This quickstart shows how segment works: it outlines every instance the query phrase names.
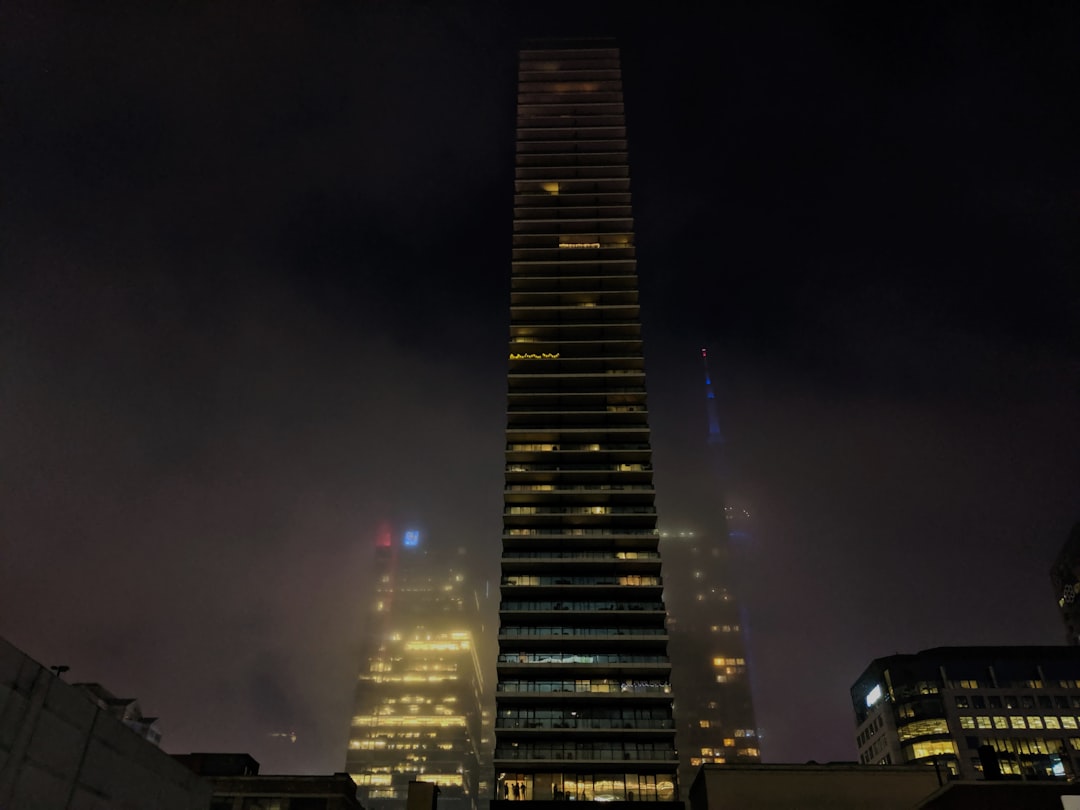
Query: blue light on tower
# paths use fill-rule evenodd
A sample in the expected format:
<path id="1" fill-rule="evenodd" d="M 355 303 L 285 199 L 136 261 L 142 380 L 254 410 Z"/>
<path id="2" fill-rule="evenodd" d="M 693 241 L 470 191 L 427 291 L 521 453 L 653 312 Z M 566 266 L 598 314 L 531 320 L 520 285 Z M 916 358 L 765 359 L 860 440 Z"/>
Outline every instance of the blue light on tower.
<path id="1" fill-rule="evenodd" d="M 419 532 L 415 530 L 410 530 L 405 532 L 404 536 L 403 545 L 406 547 L 417 547 L 419 544 Z"/>

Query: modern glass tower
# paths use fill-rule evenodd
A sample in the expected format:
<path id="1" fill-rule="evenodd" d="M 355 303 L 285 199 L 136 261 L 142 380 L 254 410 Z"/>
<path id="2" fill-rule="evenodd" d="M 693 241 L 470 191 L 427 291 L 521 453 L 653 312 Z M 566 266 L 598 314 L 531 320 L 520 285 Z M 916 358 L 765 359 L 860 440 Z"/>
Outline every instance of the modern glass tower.
<path id="1" fill-rule="evenodd" d="M 494 784 L 497 800 L 671 801 L 677 799 L 677 760 L 652 474 L 619 55 L 609 43 L 565 43 L 522 50 L 520 54 L 508 389 L 508 405 Z"/>
<path id="2" fill-rule="evenodd" d="M 375 585 L 364 667 L 358 677 L 346 767 L 358 787 L 358 796 L 368 810 L 404 808 L 410 779 L 435 783 L 440 789 L 440 807 L 450 810 L 475 810 L 485 789 L 480 777 L 483 729 L 483 683 L 476 650 L 477 602 L 469 588 L 460 559 L 429 554 L 417 531 L 406 531 L 397 539 L 385 528 L 376 539 L 373 564 Z"/>

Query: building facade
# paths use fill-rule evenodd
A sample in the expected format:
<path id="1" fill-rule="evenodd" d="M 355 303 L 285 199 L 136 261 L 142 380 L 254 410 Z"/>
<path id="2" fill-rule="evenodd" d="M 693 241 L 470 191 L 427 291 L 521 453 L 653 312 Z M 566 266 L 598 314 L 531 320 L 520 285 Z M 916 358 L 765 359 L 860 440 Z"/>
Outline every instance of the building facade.
<path id="1" fill-rule="evenodd" d="M 1066 641 L 1069 645 L 1080 645 L 1080 522 L 1073 527 L 1050 572 L 1051 580 L 1063 621 Z"/>
<path id="2" fill-rule="evenodd" d="M 680 783 L 686 792 L 702 764 L 751 764 L 760 762 L 761 754 L 753 706 L 742 612 L 729 584 L 731 550 L 722 523 L 708 531 L 662 532 L 660 544 L 664 562 L 665 595 L 676 701 L 677 741 L 680 758 Z"/>
<path id="3" fill-rule="evenodd" d="M 867 764 L 928 764 L 961 779 L 1023 778 L 1029 780 L 1063 778 L 1074 779 L 1080 772 L 1080 647 L 942 647 L 907 655 L 896 655 L 874 660 L 851 689 L 860 762 Z"/>
<path id="4" fill-rule="evenodd" d="M 62 681 L 56 674 L 0 638 L 0 807 L 24 810 L 60 810 L 107 807 L 122 810 L 153 807 L 162 810 L 207 810 L 211 794 L 211 786 L 145 738 L 142 728 L 125 725 L 126 718 L 91 691 Z"/>
<path id="5" fill-rule="evenodd" d="M 508 389 L 506 461 L 496 723 L 495 790 L 498 800 L 668 801 L 677 799 L 677 760 L 648 424 L 619 53 L 607 43 L 565 43 L 525 49 L 520 54 Z"/>
<path id="6" fill-rule="evenodd" d="M 365 808 L 404 807 L 410 781 L 420 779 L 438 785 L 442 806 L 456 810 L 475 810 L 486 785 L 481 778 L 484 686 L 476 648 L 479 606 L 464 573 L 463 558 L 430 553 L 417 532 L 409 531 L 396 535 L 383 528 L 375 541 L 374 556 L 376 585 L 364 667 L 358 681 L 345 768 L 359 787 L 358 795 Z"/>

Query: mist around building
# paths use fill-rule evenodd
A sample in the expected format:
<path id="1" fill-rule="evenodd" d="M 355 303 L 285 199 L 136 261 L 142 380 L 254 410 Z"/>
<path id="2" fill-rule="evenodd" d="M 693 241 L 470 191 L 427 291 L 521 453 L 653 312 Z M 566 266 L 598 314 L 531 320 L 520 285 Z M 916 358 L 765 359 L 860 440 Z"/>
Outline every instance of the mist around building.
<path id="1" fill-rule="evenodd" d="M 613 804 L 632 810 L 770 808 L 1076 808 L 1080 802 L 1080 528 L 1073 529 L 1051 574 L 1066 631 L 1062 646 L 954 646 L 890 654 L 868 649 L 866 670 L 849 674 L 854 761 L 835 763 L 766 763 L 755 711 L 753 616 L 742 594 L 743 570 L 754 562 L 752 508 L 726 501 L 739 473 L 727 469 L 706 349 L 703 356 L 701 469 L 716 477 L 718 496 L 692 516 L 657 518 L 619 54 L 612 42 L 531 43 L 521 54 L 519 76 L 504 491 L 498 583 L 473 577 L 477 567 L 455 540 L 392 521 L 373 529 L 367 546 L 372 588 L 356 597 L 366 605 L 348 735 L 339 771 L 326 774 L 263 774 L 256 759 L 242 751 L 166 754 L 160 747 L 169 720 L 145 715 L 137 699 L 116 696 L 103 684 L 70 682 L 67 662 L 43 663 L 0 641 L 0 808 L 156 808 L 184 810 L 512 810 L 511 802 L 546 808 L 567 802 Z"/>

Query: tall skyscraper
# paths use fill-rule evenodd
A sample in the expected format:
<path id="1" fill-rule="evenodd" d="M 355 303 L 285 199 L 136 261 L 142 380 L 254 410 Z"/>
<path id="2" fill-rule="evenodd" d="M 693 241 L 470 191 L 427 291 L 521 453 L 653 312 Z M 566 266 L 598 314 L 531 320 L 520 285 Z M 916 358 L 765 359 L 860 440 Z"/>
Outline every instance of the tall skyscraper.
<path id="1" fill-rule="evenodd" d="M 677 742 L 681 758 L 680 781 L 685 792 L 702 763 L 752 764 L 759 762 L 761 755 L 751 690 L 746 620 L 738 598 L 740 546 L 748 541 L 749 514 L 745 508 L 726 505 L 731 481 L 727 463 L 706 350 L 702 348 L 707 428 L 698 454 L 682 463 L 703 462 L 698 474 L 715 497 L 697 499 L 691 518 L 680 530 L 662 532 L 661 544 L 665 576 L 665 600 L 669 615 L 670 652 L 676 694 Z"/>
<path id="2" fill-rule="evenodd" d="M 609 43 L 563 43 L 524 49 L 520 54 L 505 489 L 496 722 L 495 789 L 499 800 L 669 801 L 677 799 L 677 760 L 652 473 L 619 54 Z"/>
<path id="3" fill-rule="evenodd" d="M 440 806 L 457 810 L 475 810 L 483 788 L 481 784 L 483 683 L 476 650 L 477 600 L 468 586 L 461 562 L 452 556 L 430 553 L 416 531 L 407 531 L 397 537 L 384 527 L 376 538 L 374 553 L 375 586 L 370 630 L 367 638 L 363 670 L 359 675 L 345 767 L 359 787 L 358 794 L 365 808 L 403 808 L 411 779 L 436 783 L 440 789 Z"/>

